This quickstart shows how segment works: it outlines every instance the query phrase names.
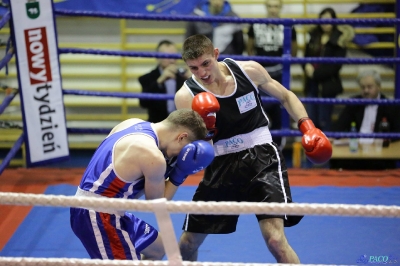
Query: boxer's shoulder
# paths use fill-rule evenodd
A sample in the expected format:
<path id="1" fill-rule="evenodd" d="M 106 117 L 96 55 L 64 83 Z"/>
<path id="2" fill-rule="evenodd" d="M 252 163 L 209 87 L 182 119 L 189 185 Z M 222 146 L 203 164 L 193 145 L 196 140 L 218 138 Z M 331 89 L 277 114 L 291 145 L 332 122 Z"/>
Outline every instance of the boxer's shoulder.
<path id="1" fill-rule="evenodd" d="M 165 173 L 166 163 L 163 153 L 158 148 L 153 139 L 145 135 L 137 134 L 131 134 L 133 135 L 128 135 L 120 139 L 116 144 L 114 150 L 113 161 L 117 172 L 126 180 L 132 181 L 142 176 L 147 169 L 153 167 L 157 168 L 160 167 Z"/>
<path id="2" fill-rule="evenodd" d="M 121 122 L 114 127 L 110 133 L 111 134 L 115 133 L 130 127 L 138 123 L 145 122 L 144 120 L 136 118 L 130 118 L 132 119 L 128 119 Z"/>
<path id="3" fill-rule="evenodd" d="M 128 134 L 123 137 L 116 143 L 116 147 L 130 152 L 141 153 L 147 153 L 158 154 L 160 151 L 155 140 L 151 136 L 144 134 Z"/>

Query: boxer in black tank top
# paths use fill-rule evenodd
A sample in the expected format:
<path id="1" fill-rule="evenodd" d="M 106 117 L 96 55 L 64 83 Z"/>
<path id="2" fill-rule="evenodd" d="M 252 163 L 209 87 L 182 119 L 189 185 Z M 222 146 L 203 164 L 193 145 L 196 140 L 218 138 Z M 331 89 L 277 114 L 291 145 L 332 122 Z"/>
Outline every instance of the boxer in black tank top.
<path id="1" fill-rule="evenodd" d="M 233 59 L 226 59 L 222 62 L 226 64 L 235 78 L 236 84 L 236 88 L 232 95 L 222 97 L 216 96 L 221 107 L 218 113 L 217 123 L 218 133 L 213 139 L 214 143 L 221 139 L 226 139 L 234 136 L 240 134 L 248 133 L 260 127 L 268 126 L 268 119 L 262 107 L 261 100 L 259 96 L 258 90 L 248 79 Z M 193 95 L 196 95 L 207 90 L 200 85 L 192 78 L 191 78 L 185 82 L 185 86 L 191 91 Z M 231 126 L 235 124 L 235 128 Z"/>
<path id="2" fill-rule="evenodd" d="M 216 96 L 221 107 L 217 114 L 216 125 L 218 132 L 213 139 L 215 145 L 221 144 L 225 147 L 229 147 L 228 151 L 216 157 L 210 166 L 206 169 L 204 177 L 196 191 L 192 201 L 237 201 L 260 202 L 292 202 L 286 167 L 283 156 L 279 151 L 276 144 L 272 143 L 272 139 L 268 129 L 268 119 L 262 107 L 258 90 L 248 78 L 239 65 L 232 59 L 227 58 L 223 62 L 227 66 L 235 81 L 236 86 L 232 94 L 228 96 Z M 236 230 L 238 215 L 227 216 L 188 215 L 182 228 L 186 231 L 201 233 L 230 233 Z M 300 222 L 300 217 L 296 216 L 294 220 L 291 216 L 269 215 L 256 215 L 259 220 L 270 218 L 283 218 L 285 226 L 291 226 Z M 246 141 L 241 135 L 254 133 L 257 128 L 265 137 L 256 145 L 246 145 Z M 192 78 L 185 82 L 184 87 L 194 95 L 208 90 L 201 85 Z M 244 145 L 235 152 L 235 146 L 239 146 Z"/>
<path id="3" fill-rule="evenodd" d="M 218 62 L 219 51 L 205 35 L 194 35 L 184 40 L 182 57 L 193 75 L 175 95 L 175 102 L 177 109 L 186 108 L 191 108 L 193 99 L 199 93 L 206 92 L 213 105 L 206 105 L 214 110 L 219 105 L 220 109 L 216 113 L 215 126 L 217 130 L 212 139 L 215 157 L 211 164 L 205 170 L 204 177 L 200 183 L 193 197 L 193 201 L 271 202 L 292 203 L 292 198 L 288 178 L 287 168 L 283 157 L 277 146 L 273 141 L 268 126 L 268 119 L 261 105 L 259 90 L 262 90 L 279 101 L 295 121 L 303 121 L 307 116 L 304 106 L 292 91 L 285 89 L 279 82 L 272 79 L 263 66 L 253 61 L 237 61 L 227 58 L 222 62 Z M 183 229 L 179 244 L 183 260 L 197 260 L 198 249 L 208 234 L 223 234 L 235 232 L 238 219 L 238 215 L 198 215 L 188 214 L 184 222 Z M 256 215 L 263 237 L 268 248 L 279 263 L 290 263 L 299 264 L 300 260 L 287 241 L 284 231 L 284 226 L 293 226 L 301 220 L 303 216 L 278 215 L 265 214 Z M 201 102 L 196 101 L 196 110 L 203 107 Z M 208 110 L 204 101 L 204 110 Z"/>

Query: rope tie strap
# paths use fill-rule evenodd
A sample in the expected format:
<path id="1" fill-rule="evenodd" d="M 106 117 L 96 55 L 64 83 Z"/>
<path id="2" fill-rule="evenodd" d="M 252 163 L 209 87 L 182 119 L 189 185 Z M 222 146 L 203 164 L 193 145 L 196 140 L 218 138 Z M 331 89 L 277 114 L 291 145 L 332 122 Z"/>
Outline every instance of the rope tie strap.
<path id="1" fill-rule="evenodd" d="M 162 240 L 165 251 L 170 265 L 183 266 L 182 259 L 175 235 L 174 229 L 172 223 L 169 213 L 167 210 L 167 201 L 164 197 L 160 199 L 152 200 L 153 206 L 153 210 L 155 214 L 162 236 Z"/>

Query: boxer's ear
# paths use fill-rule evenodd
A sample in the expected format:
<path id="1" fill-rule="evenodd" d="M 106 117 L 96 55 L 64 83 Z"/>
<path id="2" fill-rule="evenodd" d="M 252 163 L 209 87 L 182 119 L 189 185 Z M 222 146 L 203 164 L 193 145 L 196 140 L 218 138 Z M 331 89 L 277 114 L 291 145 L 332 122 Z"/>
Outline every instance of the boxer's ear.
<path id="1" fill-rule="evenodd" d="M 178 142 L 181 142 L 188 138 L 188 133 L 187 132 L 183 132 L 179 134 L 178 138 Z"/>

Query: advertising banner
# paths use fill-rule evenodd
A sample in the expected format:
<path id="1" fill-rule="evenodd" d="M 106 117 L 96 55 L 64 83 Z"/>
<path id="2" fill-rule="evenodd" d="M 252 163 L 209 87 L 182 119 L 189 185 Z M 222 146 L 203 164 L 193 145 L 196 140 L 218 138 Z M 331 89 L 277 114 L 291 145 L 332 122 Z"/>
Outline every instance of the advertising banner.
<path id="1" fill-rule="evenodd" d="M 56 37 L 52 0 L 27 1 L 29 0 L 10 0 L 15 43 L 17 68 L 25 135 L 27 165 L 32 166 L 67 159 L 69 155 L 69 151 L 66 126 L 58 52 L 58 46 Z"/>

